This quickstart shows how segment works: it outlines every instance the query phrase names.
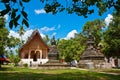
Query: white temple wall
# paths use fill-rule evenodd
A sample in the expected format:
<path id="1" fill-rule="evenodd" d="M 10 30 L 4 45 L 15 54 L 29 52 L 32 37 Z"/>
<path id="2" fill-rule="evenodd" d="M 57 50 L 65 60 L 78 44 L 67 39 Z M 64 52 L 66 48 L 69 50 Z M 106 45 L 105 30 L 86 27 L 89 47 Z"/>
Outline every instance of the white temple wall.
<path id="1" fill-rule="evenodd" d="M 48 62 L 48 59 L 37 59 L 37 61 L 33 61 L 33 59 L 21 59 L 20 64 L 20 65 L 24 64 L 28 64 L 28 66 L 30 66 L 30 62 L 33 64 L 31 65 L 35 65 L 44 64 Z"/>

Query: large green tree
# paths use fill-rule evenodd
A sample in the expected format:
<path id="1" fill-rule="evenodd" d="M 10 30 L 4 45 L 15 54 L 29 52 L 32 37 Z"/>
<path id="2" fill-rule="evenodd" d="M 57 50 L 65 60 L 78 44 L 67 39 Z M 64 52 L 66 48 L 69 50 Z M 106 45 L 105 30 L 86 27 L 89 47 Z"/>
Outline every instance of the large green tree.
<path id="1" fill-rule="evenodd" d="M 8 37 L 9 33 L 7 29 L 6 27 L 5 29 L 5 20 L 2 16 L 0 19 L 0 28 L 1 26 L 0 31 L 0 54 L 4 54 L 5 52 L 5 48 L 7 47 Z"/>
<path id="2" fill-rule="evenodd" d="M 70 14 L 74 13 L 77 14 L 78 16 L 82 16 L 87 17 L 89 13 L 90 14 L 94 13 L 95 9 L 95 7 L 99 9 L 98 10 L 99 15 L 101 15 L 105 12 L 111 8 L 112 8 L 118 12 L 119 14 L 120 12 L 120 0 L 39 0 L 45 5 L 43 6 L 45 10 L 47 13 L 52 12 L 54 14 L 58 13 L 59 12 L 67 11 L 69 15 Z M 5 16 L 3 15 L 9 14 L 10 18 L 9 25 L 10 28 L 13 28 L 13 26 L 18 27 L 16 26 L 20 24 L 22 25 L 26 25 L 27 27 L 29 26 L 28 21 L 27 15 L 28 16 L 25 10 L 25 3 L 27 3 L 31 1 L 29 0 L 0 0 L 0 3 L 4 3 L 2 4 L 6 7 L 3 9 L 1 9 L 0 14 L 0 16 Z M 20 20 L 20 23 L 17 22 Z"/>
<path id="3" fill-rule="evenodd" d="M 113 17 L 112 21 L 109 25 L 107 30 L 105 31 L 104 35 L 104 39 L 103 44 L 104 42 L 103 46 L 104 44 L 102 51 L 103 49 L 103 51 L 107 57 L 111 57 L 112 56 L 116 57 L 120 57 L 120 31 L 119 33 L 120 29 L 120 14 L 116 13 L 113 13 Z"/>
<path id="4" fill-rule="evenodd" d="M 23 26 L 20 26 L 20 28 L 18 32 L 20 37 L 21 37 L 20 42 L 20 48 L 24 43 L 24 41 L 22 37 L 24 35 L 25 31 Z"/>
<path id="5" fill-rule="evenodd" d="M 57 46 L 59 53 L 60 60 L 64 55 L 65 61 L 69 62 L 73 60 L 73 59 L 78 60 L 80 59 L 80 54 L 84 51 L 86 44 L 85 46 L 85 42 L 86 38 L 81 34 L 76 34 L 76 37 L 74 38 L 68 39 L 70 40 L 64 40 L 66 39 L 59 40 L 59 41 Z"/>
<path id="6" fill-rule="evenodd" d="M 5 26 L 5 18 L 1 17 L 0 18 L 0 55 L 4 55 L 7 54 L 6 48 L 10 48 L 9 49 L 16 46 L 17 44 L 18 46 L 19 39 L 9 36 L 9 32 L 7 28 Z M 0 65 L 1 67 L 1 62 Z"/>

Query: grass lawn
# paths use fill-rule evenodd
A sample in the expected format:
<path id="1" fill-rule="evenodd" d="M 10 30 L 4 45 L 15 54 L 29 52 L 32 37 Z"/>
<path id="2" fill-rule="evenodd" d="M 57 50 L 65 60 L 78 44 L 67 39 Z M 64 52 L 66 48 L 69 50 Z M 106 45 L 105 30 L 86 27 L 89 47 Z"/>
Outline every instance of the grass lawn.
<path id="1" fill-rule="evenodd" d="M 12 67 L 2 67 L 4 68 L 0 69 L 0 80 L 120 80 L 120 75 L 113 75 L 100 73 L 89 71 L 82 70 L 72 69 L 68 69 L 62 70 L 64 69 L 56 70 L 49 70 L 33 69 L 24 68 Z"/>

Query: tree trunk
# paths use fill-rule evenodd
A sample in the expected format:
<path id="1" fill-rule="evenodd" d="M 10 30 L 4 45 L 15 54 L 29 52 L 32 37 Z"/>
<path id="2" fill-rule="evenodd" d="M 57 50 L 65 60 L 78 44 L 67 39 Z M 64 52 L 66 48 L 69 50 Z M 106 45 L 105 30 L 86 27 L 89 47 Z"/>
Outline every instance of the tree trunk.
<path id="1" fill-rule="evenodd" d="M 0 63 L 0 67 L 1 69 L 1 65 Z"/>
<path id="2" fill-rule="evenodd" d="M 0 67 L 1 69 L 2 62 L 1 60 L 0 63 Z"/>

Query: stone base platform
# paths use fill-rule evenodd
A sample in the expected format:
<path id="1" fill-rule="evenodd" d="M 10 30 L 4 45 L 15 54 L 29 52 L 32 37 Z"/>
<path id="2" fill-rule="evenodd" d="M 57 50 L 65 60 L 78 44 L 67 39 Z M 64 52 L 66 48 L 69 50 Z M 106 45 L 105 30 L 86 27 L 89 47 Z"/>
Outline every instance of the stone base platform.
<path id="1" fill-rule="evenodd" d="M 80 60 L 78 64 L 78 67 L 88 69 L 101 68 L 104 64 L 104 60 Z"/>
<path id="2" fill-rule="evenodd" d="M 40 69 L 65 69 L 70 68 L 70 64 L 65 63 L 61 63 L 59 60 L 51 60 L 49 61 L 45 64 L 39 64 L 38 67 Z"/>

